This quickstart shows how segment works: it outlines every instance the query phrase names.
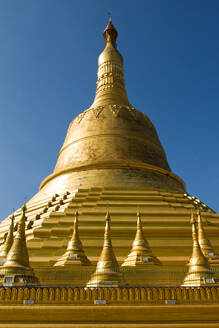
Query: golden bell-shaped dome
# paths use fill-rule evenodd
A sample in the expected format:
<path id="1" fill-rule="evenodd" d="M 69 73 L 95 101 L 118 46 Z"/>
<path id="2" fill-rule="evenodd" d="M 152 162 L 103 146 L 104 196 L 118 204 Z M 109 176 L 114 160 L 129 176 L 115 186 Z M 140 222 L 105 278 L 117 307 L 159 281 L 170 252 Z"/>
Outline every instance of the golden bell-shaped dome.
<path id="1" fill-rule="evenodd" d="M 57 193 L 74 190 L 79 188 L 102 187 L 151 187 L 184 192 L 185 188 L 182 180 L 172 173 L 168 164 L 165 153 L 161 145 L 155 128 L 147 116 L 130 105 L 126 92 L 124 77 L 123 60 L 116 46 L 117 32 L 110 19 L 109 23 L 104 32 L 104 36 L 106 45 L 98 60 L 97 87 L 95 99 L 91 107 L 83 112 L 71 122 L 63 146 L 60 151 L 54 172 L 43 181 L 40 187 L 40 193 L 33 198 L 53 195 L 55 189 Z"/>

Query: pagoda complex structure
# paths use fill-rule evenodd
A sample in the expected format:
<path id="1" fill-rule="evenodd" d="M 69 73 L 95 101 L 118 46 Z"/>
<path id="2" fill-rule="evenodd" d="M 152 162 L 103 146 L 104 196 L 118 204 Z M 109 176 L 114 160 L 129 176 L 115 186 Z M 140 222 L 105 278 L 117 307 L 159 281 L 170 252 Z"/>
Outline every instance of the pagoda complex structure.
<path id="1" fill-rule="evenodd" d="M 21 216 L 28 252 L 27 267 L 41 287 L 37 292 L 25 290 L 26 300 L 33 299 L 40 303 L 47 302 L 58 304 L 71 299 L 75 302 L 102 301 L 109 300 L 121 302 L 126 299 L 127 310 L 123 309 L 131 322 L 144 321 L 143 312 L 129 308 L 130 304 L 138 302 L 169 301 L 181 300 L 181 302 L 202 299 L 219 299 L 219 292 L 216 288 L 219 262 L 219 215 L 195 197 L 188 194 L 184 182 L 171 170 L 154 125 L 144 113 L 134 108 L 129 102 L 125 87 L 123 59 L 117 48 L 117 31 L 110 20 L 104 32 L 105 48 L 98 58 L 97 89 L 93 104 L 71 121 L 63 146 L 59 153 L 54 172 L 43 180 L 37 194 L 26 203 L 24 216 L 24 208 L 19 209 L 0 223 L 0 251 L 2 267 L 7 264 L 14 236 L 21 227 Z M 94 311 L 93 318 L 99 318 L 95 322 L 104 322 L 112 316 L 112 321 L 119 322 L 117 310 L 108 308 L 101 317 Z M 78 308 L 77 314 L 73 308 L 71 314 L 80 323 L 79 313 L 85 320 L 87 312 Z M 165 320 L 172 318 L 178 320 L 178 314 L 170 309 Z M 183 308 L 180 313 L 182 318 L 188 318 L 188 312 Z M 157 310 L 159 314 L 155 321 L 165 318 L 166 309 L 162 314 Z M 68 313 L 64 317 L 56 311 L 57 318 L 68 320 Z M 145 309 L 152 321 L 154 320 L 151 310 Z M 5 294 L 0 288 L 0 304 Z M 195 215 L 196 219 L 190 222 L 191 212 Z M 9 299 L 17 299 L 11 291 Z M 181 297 L 176 290 L 172 286 L 180 289 Z M 202 289 L 205 285 L 214 289 Z M 74 288 L 67 292 L 65 287 Z M 58 293 L 59 286 L 65 286 Z M 50 317 L 48 308 L 45 315 Z M 198 310 L 197 319 L 202 314 Z M 138 327 L 136 323 L 132 327 Z"/>

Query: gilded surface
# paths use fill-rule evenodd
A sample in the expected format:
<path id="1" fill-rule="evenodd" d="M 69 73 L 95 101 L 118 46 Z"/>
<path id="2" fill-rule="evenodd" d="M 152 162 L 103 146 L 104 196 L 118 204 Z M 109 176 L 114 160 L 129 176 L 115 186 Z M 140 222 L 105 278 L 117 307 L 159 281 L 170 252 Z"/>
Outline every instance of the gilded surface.
<path id="1" fill-rule="evenodd" d="M 35 277 L 34 273 L 29 264 L 29 258 L 27 246 L 26 244 L 25 227 L 26 215 L 25 217 L 26 207 L 25 202 L 22 208 L 22 215 L 20 220 L 18 226 L 17 232 L 7 256 L 3 265 L 0 269 L 0 283 L 5 285 L 9 284 L 9 286 L 15 285 L 26 285 L 38 283 L 38 279 Z"/>
<path id="2" fill-rule="evenodd" d="M 175 300 L 177 304 L 192 304 L 213 303 L 218 303 L 219 299 L 219 287 L 202 287 L 189 289 L 182 287 L 167 287 L 163 288 L 157 287 L 137 287 L 139 288 L 130 287 L 110 288 L 108 287 L 96 289 L 72 287 L 40 287 L 42 288 L 33 287 L 31 288 L 0 288 L 0 304 L 23 304 L 23 300 L 32 300 L 37 304 L 93 304 L 95 299 L 102 299 L 106 300 L 107 304 L 117 304 L 121 303 L 126 304 L 136 304 L 137 301 L 139 305 L 146 303 L 157 305 L 165 304 L 165 300 Z"/>
<path id="3" fill-rule="evenodd" d="M 75 217 L 74 224 L 74 228 L 71 240 L 69 241 L 68 246 L 66 251 L 62 256 L 62 257 L 58 259 L 54 266 L 59 266 L 64 267 L 62 266 L 82 265 L 91 265 L 91 263 L 85 254 L 83 248 L 79 235 L 78 228 L 78 212 L 76 212 Z"/>
<path id="4" fill-rule="evenodd" d="M 10 224 L 9 230 L 4 244 L 0 252 L 0 258 L 1 262 L 0 265 L 3 265 L 8 254 L 10 250 L 13 243 L 14 238 L 13 233 L 14 235 L 14 213 L 10 218 L 11 221 Z"/>
<path id="5" fill-rule="evenodd" d="M 157 265 L 161 265 L 161 263 L 159 259 L 153 255 L 153 254 L 150 247 L 148 242 L 145 238 L 142 225 L 140 214 L 140 211 L 137 216 L 137 229 L 135 239 L 133 242 L 131 251 L 128 256 L 124 261 L 121 266 L 132 266 L 136 267 L 140 266 Z"/>
<path id="6" fill-rule="evenodd" d="M 106 219 L 103 248 L 99 259 L 97 265 L 95 273 L 92 276 L 90 280 L 87 284 L 87 287 L 92 288 L 103 287 L 107 286 L 114 287 L 119 287 L 125 284 L 121 281 L 121 276 L 119 266 L 116 257 L 115 257 L 111 241 L 110 217 L 109 212 L 107 212 Z"/>
<path id="7" fill-rule="evenodd" d="M 40 187 L 41 191 L 32 200 L 40 199 L 46 195 L 50 195 L 55 189 L 57 193 L 68 192 L 78 188 L 103 187 L 120 187 L 129 185 L 135 187 L 148 187 L 163 188 L 185 192 L 185 187 L 183 181 L 171 172 L 165 153 L 160 142 L 155 128 L 148 117 L 130 105 L 125 88 L 123 61 L 121 54 L 117 50 L 116 44 L 117 32 L 110 21 L 104 32 L 106 45 L 98 60 L 98 75 L 96 95 L 92 106 L 77 117 L 70 124 L 65 141 L 59 155 L 54 172 L 43 181 Z"/>
<path id="8" fill-rule="evenodd" d="M 201 217 L 201 213 L 199 209 L 198 214 L 198 238 L 200 247 L 204 255 L 212 265 L 215 265 L 219 263 L 219 254 L 216 252 L 209 239 L 208 239 L 204 229 Z"/>
<path id="9" fill-rule="evenodd" d="M 217 282 L 214 276 L 214 272 L 213 272 L 207 259 L 202 252 L 199 242 L 197 229 L 196 224 L 196 222 L 192 215 L 192 221 L 191 219 L 192 227 L 193 249 L 192 255 L 188 264 L 189 269 L 183 282 L 182 286 L 194 286 L 209 285 L 213 285 L 217 283 Z"/>

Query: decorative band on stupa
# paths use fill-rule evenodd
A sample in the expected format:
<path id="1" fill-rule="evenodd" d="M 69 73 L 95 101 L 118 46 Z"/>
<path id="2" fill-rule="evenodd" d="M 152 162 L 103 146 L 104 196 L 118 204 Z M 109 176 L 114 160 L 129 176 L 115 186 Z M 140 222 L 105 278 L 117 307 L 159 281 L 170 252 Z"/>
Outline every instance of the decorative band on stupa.
<path id="1" fill-rule="evenodd" d="M 25 228 L 26 215 L 25 217 L 26 209 L 26 205 L 25 201 L 22 210 L 22 215 L 20 220 L 18 224 L 18 227 L 16 235 L 13 240 L 13 243 L 8 253 L 5 261 L 3 265 L 0 269 L 0 283 L 6 286 L 29 286 L 33 285 L 38 284 L 38 280 L 35 276 L 33 269 L 30 267 L 28 251 L 26 243 Z"/>
<path id="2" fill-rule="evenodd" d="M 59 267 L 72 266 L 79 265 L 88 266 L 92 264 L 85 254 L 84 250 L 83 249 L 82 243 L 79 236 L 78 225 L 78 213 L 76 210 L 74 222 L 74 227 L 72 237 L 68 244 L 66 252 L 60 257 L 54 265 L 55 267 Z"/>
<path id="3" fill-rule="evenodd" d="M 111 220 L 110 215 L 108 210 L 107 212 L 105 221 L 105 225 L 104 242 L 102 252 L 100 256 L 99 260 L 97 264 L 95 273 L 91 277 L 90 281 L 87 283 L 87 287 L 91 288 L 104 287 L 117 287 L 126 286 L 122 279 L 118 263 L 114 253 L 111 241 L 111 231 L 110 224 Z"/>
<path id="4" fill-rule="evenodd" d="M 133 242 L 131 251 L 128 256 L 124 261 L 122 265 L 122 266 L 139 267 L 151 265 L 161 265 L 161 263 L 159 259 L 153 255 L 153 254 L 150 247 L 148 242 L 144 235 L 141 218 L 141 215 L 139 211 L 137 213 L 137 229 L 134 241 Z"/>
<path id="5" fill-rule="evenodd" d="M 189 269 L 186 275 L 182 284 L 183 287 L 190 286 L 209 286 L 217 284 L 217 281 L 215 277 L 214 273 L 209 263 L 207 258 L 203 254 L 199 244 L 198 238 L 197 225 L 196 221 L 193 216 L 193 214 L 191 214 L 192 234 L 193 244 L 193 248 L 192 255 L 188 264 Z"/>

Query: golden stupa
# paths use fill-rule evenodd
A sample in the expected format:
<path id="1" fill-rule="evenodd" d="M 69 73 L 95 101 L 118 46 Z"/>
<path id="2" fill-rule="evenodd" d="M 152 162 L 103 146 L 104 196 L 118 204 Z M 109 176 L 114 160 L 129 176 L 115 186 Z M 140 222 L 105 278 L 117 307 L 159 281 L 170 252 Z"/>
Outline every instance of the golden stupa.
<path id="1" fill-rule="evenodd" d="M 218 265 L 219 263 L 219 254 L 217 254 L 209 239 L 207 237 L 204 229 L 200 210 L 198 210 L 198 234 L 199 244 L 202 251 L 204 255 L 208 260 L 210 264 L 214 265 Z"/>
<path id="2" fill-rule="evenodd" d="M 96 94 L 93 104 L 71 122 L 63 145 L 60 151 L 54 172 L 41 183 L 39 191 L 27 204 L 26 236 L 31 265 L 34 269 L 52 267 L 65 252 L 72 233 L 72 227 L 75 211 L 80 210 L 80 235 L 86 255 L 95 266 L 101 250 L 101 238 L 103 234 L 103 220 L 109 204 L 113 222 L 114 250 L 119 263 L 123 262 L 129 253 L 136 231 L 135 225 L 136 208 L 140 207 L 142 219 L 150 246 L 163 265 L 167 265 L 174 269 L 183 268 L 191 250 L 190 227 L 187 220 L 191 209 L 202 208 L 202 217 L 211 223 L 205 230 L 216 249 L 219 245 L 216 228 L 218 215 L 196 198 L 186 193 L 184 183 L 178 176 L 171 172 L 166 156 L 154 126 L 148 117 L 130 104 L 126 92 L 124 78 L 123 59 L 116 46 L 117 32 L 110 20 L 104 32 L 104 36 L 106 45 L 98 60 L 97 87 Z M 0 243 L 3 242 L 10 225 L 10 216 L 0 223 Z M 15 219 L 15 228 L 23 210 L 19 209 L 14 213 Z"/>
<path id="3" fill-rule="evenodd" d="M 117 287 L 124 286 L 124 283 L 121 282 L 121 276 L 119 266 L 114 253 L 112 244 L 111 239 L 111 221 L 109 211 L 106 215 L 106 220 L 104 238 L 104 242 L 103 247 L 95 272 L 92 276 L 90 280 L 87 284 L 87 287 L 91 288 L 104 287 Z"/>
<path id="4" fill-rule="evenodd" d="M 144 234 L 142 225 L 140 212 L 138 212 L 137 217 L 137 229 L 135 238 L 133 242 L 131 251 L 128 256 L 124 261 L 122 264 L 122 266 L 140 267 L 148 265 L 161 265 L 161 263 L 157 257 L 153 255 L 153 254 L 148 242 L 145 237 Z"/>
<path id="5" fill-rule="evenodd" d="M 104 33 L 105 47 L 98 60 L 97 87 L 95 99 L 91 107 L 80 114 L 71 122 L 63 145 L 60 151 L 54 171 L 41 184 L 38 192 L 27 204 L 27 209 L 19 209 L 14 212 L 14 230 L 23 231 L 28 250 L 28 260 L 23 269 L 34 273 L 39 280 L 40 287 L 32 288 L 0 288 L 0 321 L 33 325 L 44 322 L 44 326 L 65 327 L 64 323 L 68 322 L 70 327 L 82 326 L 97 327 L 97 323 L 109 327 L 112 322 L 116 328 L 123 324 L 132 327 L 142 327 L 144 323 L 157 326 L 163 322 L 173 328 L 175 323 L 188 323 L 191 314 L 191 322 L 206 321 L 218 322 L 218 307 L 219 294 L 215 283 L 210 287 L 196 282 L 203 279 L 202 272 L 206 273 L 204 279 L 214 279 L 214 274 L 218 269 L 216 261 L 213 270 L 208 261 L 205 252 L 217 254 L 219 248 L 218 229 L 218 214 L 195 197 L 188 194 L 183 181 L 172 172 L 154 126 L 148 117 L 129 103 L 125 87 L 123 59 L 117 48 L 116 42 L 118 34 L 110 19 Z M 0 253 L 4 254 L 11 242 L 11 215 L 0 223 Z M 193 247 L 191 237 L 191 227 L 188 219 L 192 210 L 202 210 L 202 219 L 209 223 L 204 228 L 200 218 L 197 229 L 193 223 Z M 80 214 L 80 239 L 78 232 L 77 214 L 72 236 L 72 223 L 78 210 Z M 185 278 L 185 266 L 193 250 L 188 272 Z M 8 265 L 10 258 L 10 250 L 4 263 L 0 270 Z M 141 214 L 138 218 L 136 231 L 136 208 L 141 208 Z M 199 271 L 195 277 L 196 281 L 191 283 L 196 266 Z M 13 303 L 19 305 L 24 302 L 23 308 L 9 306 Z M 209 303 L 207 307 L 197 307 L 205 301 Z M 104 236 L 104 217 L 107 212 L 107 216 Z M 113 223 L 111 228 L 108 208 Z M 24 306 L 36 302 L 36 306 Z M 147 240 L 144 235 L 142 225 L 146 232 Z M 213 243 L 214 249 L 208 249 Z M 3 312 L 8 303 L 7 312 Z"/>
<path id="6" fill-rule="evenodd" d="M 14 215 L 13 215 L 10 217 L 11 221 L 8 233 L 7 234 L 7 238 L 6 236 L 5 242 L 4 242 L 0 252 L 0 265 L 3 265 L 8 254 L 10 250 L 13 243 L 14 237 Z"/>
<path id="7" fill-rule="evenodd" d="M 59 267 L 77 265 L 91 265 L 90 261 L 89 260 L 85 254 L 83 248 L 79 235 L 78 226 L 78 213 L 76 210 L 74 224 L 74 228 L 71 240 L 69 241 L 68 246 L 66 251 L 57 261 L 54 265 L 55 266 Z"/>
<path id="8" fill-rule="evenodd" d="M 215 279 L 213 270 L 211 268 L 207 258 L 204 255 L 201 249 L 200 244 L 200 240 L 198 236 L 198 233 L 196 225 L 196 221 L 192 214 L 191 222 L 192 226 L 192 230 L 193 248 L 192 255 L 188 264 L 189 269 L 183 282 L 182 286 L 199 286 L 212 285 L 216 283 L 216 279 Z"/>
<path id="9" fill-rule="evenodd" d="M 18 225 L 16 236 L 12 239 L 12 243 L 2 267 L 0 269 L 0 284 L 11 286 L 31 286 L 35 284 L 38 284 L 38 280 L 35 276 L 33 269 L 29 266 L 29 257 L 26 243 L 25 228 L 26 215 L 25 217 L 26 207 L 25 202 L 22 209 L 22 215 Z M 11 227 L 8 235 L 13 234 L 12 226 L 13 224 L 13 220 L 12 218 Z"/>

